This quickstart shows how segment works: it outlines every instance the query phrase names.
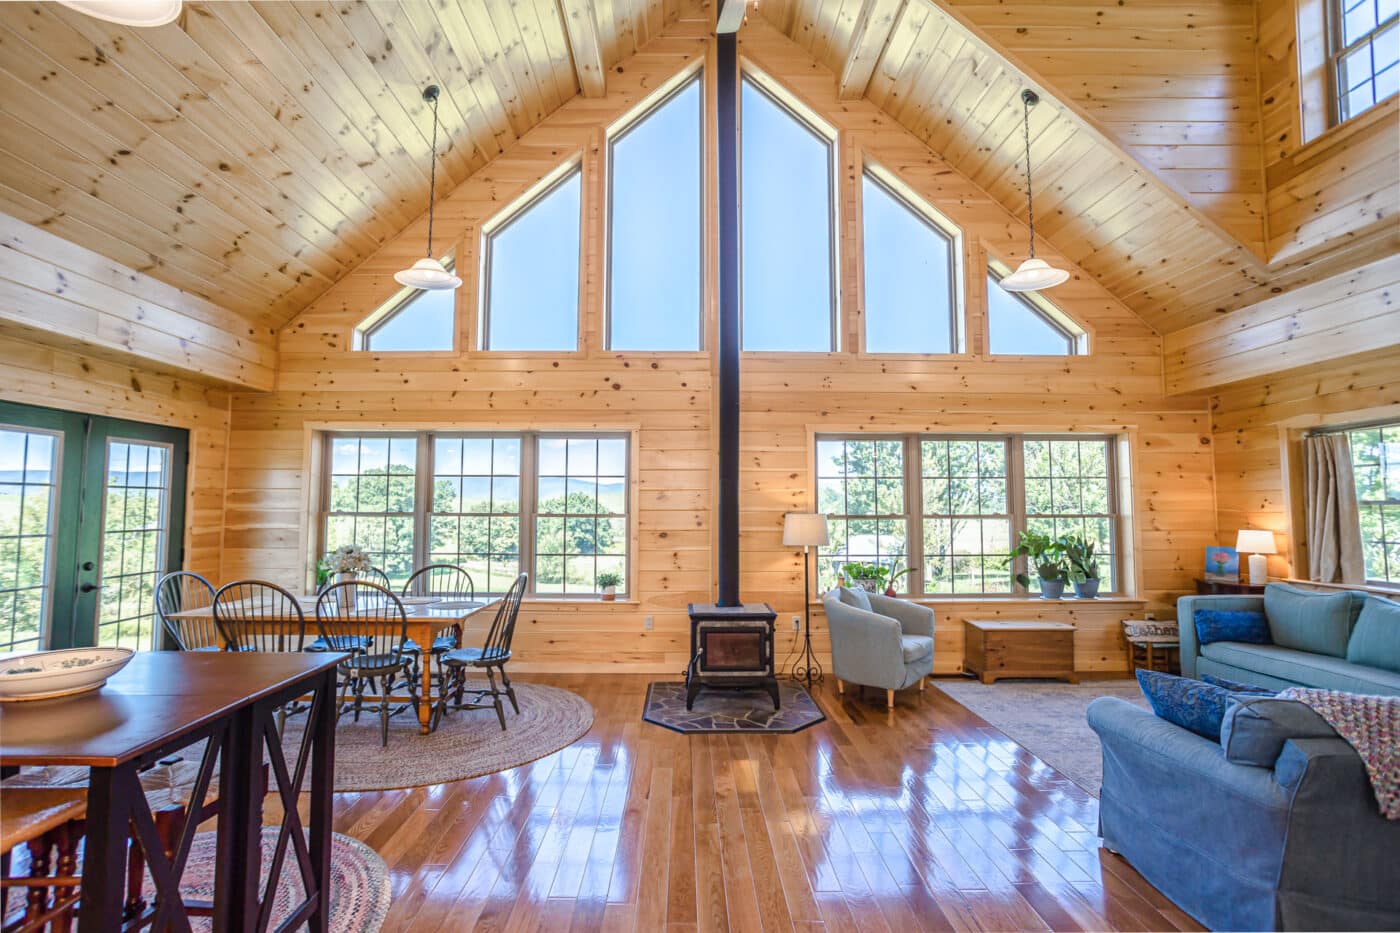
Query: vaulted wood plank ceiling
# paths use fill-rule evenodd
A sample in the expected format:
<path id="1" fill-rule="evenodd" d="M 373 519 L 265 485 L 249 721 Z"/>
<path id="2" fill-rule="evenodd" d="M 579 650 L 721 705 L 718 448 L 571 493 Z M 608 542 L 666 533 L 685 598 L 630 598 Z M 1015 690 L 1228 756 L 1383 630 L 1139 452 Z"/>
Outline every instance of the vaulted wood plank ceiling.
<path id="1" fill-rule="evenodd" d="M 178 24 L 148 31 L 117 28 L 46 2 L 0 4 L 0 209 L 267 325 L 280 326 L 424 210 L 430 125 L 419 92 L 429 82 L 444 87 L 439 195 L 445 193 L 577 93 L 601 94 L 608 73 L 665 27 L 686 0 L 432 0 L 293 2 L 189 3 Z M 1025 217 L 1019 90 L 1029 84 L 1045 93 L 1032 118 L 1038 230 L 1160 331 L 1175 330 L 1353 265 L 1378 248 L 1372 235 L 1322 259 L 1269 267 L 1260 258 L 1257 89 L 1240 59 L 1252 41 L 1251 0 L 1222 0 L 1205 11 L 1179 0 L 1134 0 L 1112 7 L 1035 0 L 763 0 L 757 9 L 834 72 L 845 96 L 869 97 L 1017 215 Z"/>
<path id="2" fill-rule="evenodd" d="M 0 4 L 0 209 L 258 321 L 279 326 L 421 213 L 427 200 L 430 121 L 419 91 L 430 82 L 443 86 L 438 194 L 444 194 L 580 90 L 560 5 L 554 0 L 408 0 L 404 3 L 252 2 L 190 3 L 176 25 L 145 30 L 117 27 L 48 3 Z M 601 68 L 613 67 L 661 29 L 674 3 L 667 0 L 610 0 L 592 8 Z"/>

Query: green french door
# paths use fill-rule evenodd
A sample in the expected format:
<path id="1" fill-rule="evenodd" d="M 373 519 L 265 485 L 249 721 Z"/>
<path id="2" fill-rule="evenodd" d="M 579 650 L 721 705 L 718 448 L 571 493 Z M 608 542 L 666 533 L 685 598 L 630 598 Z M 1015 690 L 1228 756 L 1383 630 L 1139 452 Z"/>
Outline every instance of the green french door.
<path id="1" fill-rule="evenodd" d="M 150 649 L 161 646 L 162 638 L 154 612 L 154 586 L 159 575 L 182 566 L 188 432 L 181 429 L 0 401 L 0 652 L 97 645 Z"/>

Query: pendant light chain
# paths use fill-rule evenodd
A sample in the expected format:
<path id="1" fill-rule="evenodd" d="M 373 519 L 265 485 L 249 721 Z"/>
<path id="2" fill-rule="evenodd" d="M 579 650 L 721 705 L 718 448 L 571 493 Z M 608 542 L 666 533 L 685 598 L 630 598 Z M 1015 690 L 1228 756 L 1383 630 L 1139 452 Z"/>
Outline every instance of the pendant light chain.
<path id="1" fill-rule="evenodd" d="M 1032 103 L 1035 99 L 1035 94 L 1027 89 L 1023 91 L 1022 97 L 1024 110 L 1023 127 L 1026 158 L 1026 184 L 1028 208 L 1028 223 L 1030 236 L 1029 243 L 1029 258 L 1035 258 L 1035 243 L 1031 167 L 1031 157 L 1029 133 L 1029 113 Z"/>
<path id="2" fill-rule="evenodd" d="M 435 194 L 436 154 L 436 145 L 438 126 L 438 90 L 435 86 L 431 88 L 432 116 L 433 127 L 432 134 L 432 146 L 430 172 L 430 198 L 427 243 L 427 258 L 433 258 L 432 244 Z"/>

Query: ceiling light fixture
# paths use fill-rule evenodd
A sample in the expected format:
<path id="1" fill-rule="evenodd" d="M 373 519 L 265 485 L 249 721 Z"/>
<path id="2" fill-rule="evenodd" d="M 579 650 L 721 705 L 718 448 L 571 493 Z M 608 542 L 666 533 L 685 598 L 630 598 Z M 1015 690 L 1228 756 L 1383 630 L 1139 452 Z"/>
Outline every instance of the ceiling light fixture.
<path id="1" fill-rule="evenodd" d="M 432 158 L 430 170 L 430 198 L 429 203 L 427 249 L 426 257 L 415 262 L 412 267 L 395 273 L 394 278 L 400 285 L 425 290 L 446 290 L 461 287 L 462 279 L 449 270 L 433 255 L 432 242 L 435 196 L 436 148 L 438 121 L 437 111 L 440 88 L 434 84 L 423 89 L 422 98 L 432 105 L 433 130 L 432 135 Z"/>
<path id="2" fill-rule="evenodd" d="M 58 0 L 62 5 L 77 11 L 105 21 L 132 27 L 155 27 L 173 22 L 180 14 L 183 0 Z"/>
<path id="3" fill-rule="evenodd" d="M 1031 161 L 1029 131 L 1029 109 L 1040 101 L 1037 94 L 1028 88 L 1022 91 L 1024 114 L 1023 122 L 1026 156 L 1026 178 L 1029 236 L 1029 257 L 1011 274 L 1003 278 L 999 284 L 1007 292 L 1032 292 L 1058 285 L 1069 279 L 1069 273 L 1051 266 L 1043 260 L 1036 258 L 1033 205 L 1031 182 Z"/>

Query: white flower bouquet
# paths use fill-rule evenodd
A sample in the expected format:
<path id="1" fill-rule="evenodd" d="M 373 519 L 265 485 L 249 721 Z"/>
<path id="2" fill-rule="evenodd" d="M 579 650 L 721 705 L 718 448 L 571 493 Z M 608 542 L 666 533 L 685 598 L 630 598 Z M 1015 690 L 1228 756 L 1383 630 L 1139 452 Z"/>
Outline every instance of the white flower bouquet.
<path id="1" fill-rule="evenodd" d="M 362 573 L 371 569 L 373 565 L 371 558 L 359 545 L 343 545 L 326 555 L 325 561 L 328 571 L 333 574 Z"/>

